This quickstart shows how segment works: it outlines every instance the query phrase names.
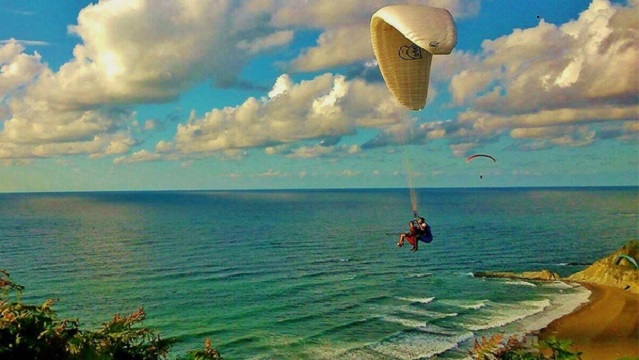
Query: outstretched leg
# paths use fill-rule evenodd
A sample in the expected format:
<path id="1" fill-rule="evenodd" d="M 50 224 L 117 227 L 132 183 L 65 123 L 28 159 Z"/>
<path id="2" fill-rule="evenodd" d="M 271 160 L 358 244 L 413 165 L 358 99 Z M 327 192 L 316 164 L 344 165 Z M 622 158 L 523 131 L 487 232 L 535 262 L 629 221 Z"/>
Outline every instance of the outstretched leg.
<path id="1" fill-rule="evenodd" d="M 395 244 L 399 247 L 402 247 L 404 244 L 404 240 L 406 235 L 405 234 L 401 234 L 397 243 Z"/>
<path id="2" fill-rule="evenodd" d="M 413 247 L 413 249 L 416 245 L 416 241 L 415 236 L 411 235 L 406 235 L 405 238 L 405 240 L 409 242 Z"/>

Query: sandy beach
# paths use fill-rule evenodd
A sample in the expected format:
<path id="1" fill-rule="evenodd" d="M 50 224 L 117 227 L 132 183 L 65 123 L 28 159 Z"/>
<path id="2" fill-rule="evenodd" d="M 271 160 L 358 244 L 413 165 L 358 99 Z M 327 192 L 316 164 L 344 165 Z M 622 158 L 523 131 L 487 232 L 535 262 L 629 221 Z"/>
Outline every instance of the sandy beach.
<path id="1" fill-rule="evenodd" d="M 639 358 L 639 295 L 633 294 L 618 288 L 587 284 L 586 286 L 592 293 L 588 302 L 572 313 L 556 320 L 540 331 L 539 336 L 542 340 L 551 336 L 561 339 L 570 339 L 574 341 L 574 345 L 577 350 L 582 352 L 582 360 L 611 360 Z"/>

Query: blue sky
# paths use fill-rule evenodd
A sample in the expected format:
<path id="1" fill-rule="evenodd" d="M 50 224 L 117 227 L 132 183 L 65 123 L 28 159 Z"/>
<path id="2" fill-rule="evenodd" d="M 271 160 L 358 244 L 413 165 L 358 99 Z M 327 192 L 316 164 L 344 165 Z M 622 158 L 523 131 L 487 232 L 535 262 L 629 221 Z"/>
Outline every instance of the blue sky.
<path id="1" fill-rule="evenodd" d="M 583 1 L 441 0 L 425 1 L 289 0 L 214 1 L 192 0 L 30 1 L 6 0 L 0 3 L 0 154 L 0 192 L 189 189 L 250 189 L 376 187 L 604 186 L 639 185 L 639 19 L 636 14 L 639 1 Z M 422 111 L 409 111 L 398 104 L 385 86 L 373 54 L 369 31 L 370 16 L 383 6 L 401 2 L 448 8 L 456 21 L 458 41 L 451 55 L 434 56 L 427 105 Z M 479 159 L 467 164 L 464 157 L 476 153 L 489 153 L 499 160 L 495 163 Z"/>

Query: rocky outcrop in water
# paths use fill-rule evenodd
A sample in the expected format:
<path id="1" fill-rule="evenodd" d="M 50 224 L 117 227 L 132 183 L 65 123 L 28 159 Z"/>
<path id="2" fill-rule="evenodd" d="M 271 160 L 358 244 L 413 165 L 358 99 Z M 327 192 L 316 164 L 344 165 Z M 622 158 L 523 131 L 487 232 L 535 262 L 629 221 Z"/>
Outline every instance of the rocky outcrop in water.
<path id="1" fill-rule="evenodd" d="M 499 278 L 519 279 L 528 280 L 534 280 L 549 281 L 560 280 L 560 276 L 556 273 L 554 273 L 548 270 L 542 270 L 540 271 L 535 271 L 519 273 L 505 272 L 479 272 L 472 274 L 476 277 Z"/>
<path id="2" fill-rule="evenodd" d="M 479 272 L 473 274 L 477 277 L 502 278 L 531 280 L 542 281 L 553 281 L 558 280 L 601 285 L 621 288 L 632 293 L 639 294 L 639 269 L 636 264 L 639 259 L 639 241 L 635 240 L 627 243 L 620 249 L 612 254 L 597 261 L 582 271 L 578 272 L 567 277 L 562 278 L 556 273 L 546 270 L 519 273 L 505 272 Z"/>

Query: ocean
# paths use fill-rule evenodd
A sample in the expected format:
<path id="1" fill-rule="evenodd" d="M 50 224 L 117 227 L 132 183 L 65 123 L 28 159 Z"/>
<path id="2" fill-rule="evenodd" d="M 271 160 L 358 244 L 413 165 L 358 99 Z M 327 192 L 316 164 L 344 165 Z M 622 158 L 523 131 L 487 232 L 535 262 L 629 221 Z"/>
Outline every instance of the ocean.
<path id="1" fill-rule="evenodd" d="M 124 315 L 143 307 L 148 316 L 144 323 L 165 337 L 178 340 L 172 351 L 173 357 L 201 347 L 207 337 L 226 359 L 431 359 L 464 359 L 475 338 L 496 333 L 523 334 L 542 327 L 586 301 L 590 292 L 582 287 L 558 282 L 543 283 L 473 277 L 477 271 L 528 271 L 548 269 L 563 276 L 583 269 L 589 264 L 621 247 L 626 241 L 639 238 L 639 190 L 635 187 L 599 188 L 417 189 L 419 212 L 432 227 L 434 241 L 420 246 L 418 253 L 409 252 L 411 246 L 395 247 L 398 235 L 413 217 L 408 189 L 116 192 L 0 194 L 0 269 L 6 269 L 17 283 L 25 286 L 22 301 L 37 304 L 49 298 L 60 299 L 55 308 L 61 317 L 79 318 L 82 329 L 95 329 L 118 313 Z"/>

